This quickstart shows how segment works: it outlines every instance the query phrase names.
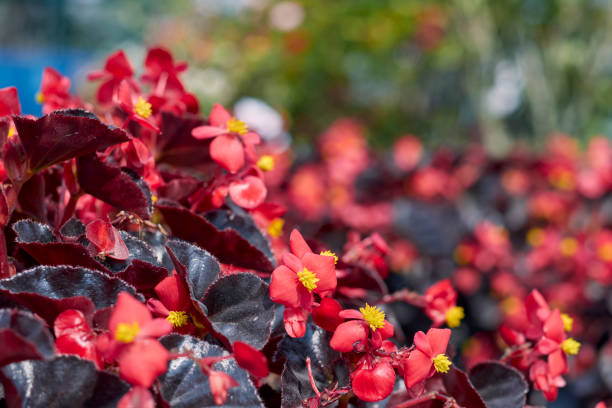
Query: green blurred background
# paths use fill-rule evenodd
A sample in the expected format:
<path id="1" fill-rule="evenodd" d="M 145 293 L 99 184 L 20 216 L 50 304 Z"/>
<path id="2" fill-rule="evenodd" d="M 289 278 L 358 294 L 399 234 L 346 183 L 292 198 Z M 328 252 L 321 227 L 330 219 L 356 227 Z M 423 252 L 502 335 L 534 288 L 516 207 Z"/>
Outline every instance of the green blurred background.
<path id="1" fill-rule="evenodd" d="M 596 134 L 612 134 L 612 2 L 603 0 L 513 0 L 495 1 L 473 0 L 436 1 L 408 0 L 305 0 L 301 1 L 247 0 L 105 1 L 95 0 L 0 0 L 0 86 L 19 85 L 26 112 L 37 109 L 32 100 L 44 65 L 54 65 L 74 80 L 74 87 L 86 95 L 92 95 L 94 86 L 83 81 L 87 71 L 100 66 L 109 52 L 123 47 L 138 67 L 146 46 L 161 44 L 171 49 L 176 57 L 191 63 L 185 82 L 201 99 L 204 114 L 217 101 L 230 106 L 242 96 L 257 97 L 281 112 L 292 135 L 299 140 L 314 138 L 337 117 L 352 116 L 365 123 L 372 144 L 385 147 L 403 133 L 417 134 L 430 145 L 460 145 L 468 141 L 481 140 L 491 152 L 503 152 L 512 139 L 524 139 L 531 144 L 539 144 L 552 131 L 562 131 L 584 140 Z"/>

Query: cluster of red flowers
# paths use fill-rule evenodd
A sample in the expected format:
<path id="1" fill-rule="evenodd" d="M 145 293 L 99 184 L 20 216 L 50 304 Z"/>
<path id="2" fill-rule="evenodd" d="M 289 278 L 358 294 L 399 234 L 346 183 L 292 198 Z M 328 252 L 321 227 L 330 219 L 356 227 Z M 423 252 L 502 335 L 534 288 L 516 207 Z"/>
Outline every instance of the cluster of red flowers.
<path id="1" fill-rule="evenodd" d="M 148 50 L 140 79 L 123 50 L 110 55 L 103 68 L 87 77 L 100 83 L 94 103 L 70 94 L 70 80 L 51 68 L 45 69 L 38 99 L 45 115 L 38 119 L 21 114 L 16 88 L 0 89 L 0 141 L 2 145 L 0 211 L 0 303 L 30 310 L 29 325 L 53 327 L 51 356 L 34 340 L 19 333 L 30 355 L 0 361 L 7 382 L 23 377 L 22 361 L 43 360 L 47 364 L 81 364 L 83 360 L 107 376 L 93 378 L 91 389 L 112 377 L 125 386 L 114 401 L 119 407 L 167 405 L 196 406 L 230 403 L 242 406 L 281 403 L 285 406 L 324 407 L 353 398 L 399 408 L 418 406 L 486 407 L 494 400 L 509 407 L 538 404 L 538 391 L 551 402 L 565 383 L 564 375 L 578 375 L 596 367 L 600 343 L 606 340 L 605 316 L 585 313 L 604 301 L 605 290 L 612 282 L 612 224 L 607 196 L 612 189 L 612 145 L 604 138 L 593 139 L 584 155 L 567 135 L 552 137 L 547 154 L 539 155 L 519 148 L 504 161 L 491 158 L 477 145 L 460 154 L 443 148 L 428 154 L 414 135 L 402 136 L 388 154 L 369 149 L 362 126 L 346 118 L 334 123 L 318 140 L 318 155 L 294 161 L 291 151 L 268 145 L 249 125 L 217 103 L 206 120 L 198 115 L 199 101 L 187 90 L 180 76 L 188 67 L 161 47 Z M 591 404 L 607 396 L 594 392 L 583 399 Z M 16 401 L 26 402 L 27 396 L 16 391 Z M 505 395 L 490 391 L 497 386 Z"/>

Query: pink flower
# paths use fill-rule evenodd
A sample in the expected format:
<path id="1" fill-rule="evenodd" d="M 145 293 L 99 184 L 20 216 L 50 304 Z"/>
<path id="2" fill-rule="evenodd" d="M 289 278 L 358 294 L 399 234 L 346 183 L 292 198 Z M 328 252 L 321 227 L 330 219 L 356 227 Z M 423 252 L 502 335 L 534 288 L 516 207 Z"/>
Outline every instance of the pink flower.
<path id="1" fill-rule="evenodd" d="M 293 230 L 290 237 L 290 243 L 291 253 L 285 253 L 282 258 L 283 263 L 273 271 L 269 288 L 271 300 L 286 306 L 284 317 L 285 327 L 289 335 L 293 337 L 302 337 L 305 331 L 305 321 L 312 308 L 314 299 L 313 294 L 317 294 L 322 297 L 330 295 L 335 290 L 337 283 L 335 271 L 335 260 L 333 256 L 320 255 L 314 254 L 297 229 Z"/>
<path id="2" fill-rule="evenodd" d="M 131 384 L 147 388 L 151 386 L 156 377 L 166 371 L 169 354 L 157 338 L 171 332 L 173 326 L 165 319 L 153 319 L 148 308 L 126 292 L 122 292 L 118 295 L 117 302 L 109 321 L 109 327 L 110 333 L 98 339 L 98 348 L 107 361 L 117 360 L 121 377 Z"/>
<path id="3" fill-rule="evenodd" d="M 370 332 L 374 349 L 380 348 L 384 340 L 394 335 L 394 327 L 385 318 L 384 312 L 375 306 L 371 306 L 366 303 L 365 307 L 360 309 L 359 311 L 350 309 L 341 311 L 338 316 L 342 318 L 355 319 L 338 325 L 330 342 L 330 346 L 335 350 L 343 353 L 359 350 L 364 350 L 369 347 L 368 340 Z"/>
<path id="4" fill-rule="evenodd" d="M 197 127 L 192 130 L 192 136 L 197 139 L 203 139 L 214 138 L 210 146 L 210 154 L 212 159 L 224 168 L 231 173 L 235 173 L 245 165 L 245 157 L 253 161 L 257 157 L 253 146 L 260 142 L 260 138 L 258 134 L 254 132 L 249 132 L 246 124 L 242 121 L 232 117 L 224 107 L 216 103 L 210 113 L 209 119 L 210 125 L 201 126 Z"/>
<path id="5" fill-rule="evenodd" d="M 102 80 L 103 82 L 100 86 L 97 93 L 97 99 L 100 103 L 107 104 L 112 102 L 116 90 L 124 79 L 132 91 L 139 92 L 139 86 L 132 78 L 134 70 L 123 50 L 119 50 L 109 56 L 102 71 L 97 71 L 91 72 L 88 76 L 88 80 Z"/>
<path id="6" fill-rule="evenodd" d="M 451 329 L 443 329 L 431 328 L 426 334 L 421 331 L 417 332 L 414 337 L 414 342 L 415 348 L 409 355 L 407 359 L 403 360 L 404 380 L 407 388 L 411 388 L 431 377 L 437 372 L 442 373 L 448 372 L 451 362 L 445 354 L 451 333 Z"/>

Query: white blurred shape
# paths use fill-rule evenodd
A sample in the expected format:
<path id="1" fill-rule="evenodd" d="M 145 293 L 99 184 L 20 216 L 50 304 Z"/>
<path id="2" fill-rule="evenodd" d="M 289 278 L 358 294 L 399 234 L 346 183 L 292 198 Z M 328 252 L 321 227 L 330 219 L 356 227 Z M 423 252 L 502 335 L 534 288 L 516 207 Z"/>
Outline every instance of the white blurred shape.
<path id="1" fill-rule="evenodd" d="M 498 63 L 495 69 L 495 77 L 493 86 L 489 89 L 485 95 L 486 108 L 491 115 L 495 117 L 503 117 L 508 115 L 514 111 L 518 106 L 520 102 L 522 91 L 524 87 L 524 77 L 521 68 L 515 63 L 506 60 Z"/>
<path id="2" fill-rule="evenodd" d="M 304 18 L 304 11 L 302 7 L 299 3 L 291 1 L 284 1 L 279 3 L 278 3 L 271 8 L 269 14 L 269 23 L 271 27 L 284 32 L 290 31 L 298 27 L 302 22 Z"/>
<path id="3" fill-rule="evenodd" d="M 284 123 L 282 115 L 269 105 L 261 100 L 251 97 L 243 97 L 234 105 L 234 114 L 238 119 L 242 120 L 251 128 L 258 133 L 265 142 L 272 145 L 279 150 L 285 150 L 291 142 L 291 138 L 289 134 L 284 131 Z"/>

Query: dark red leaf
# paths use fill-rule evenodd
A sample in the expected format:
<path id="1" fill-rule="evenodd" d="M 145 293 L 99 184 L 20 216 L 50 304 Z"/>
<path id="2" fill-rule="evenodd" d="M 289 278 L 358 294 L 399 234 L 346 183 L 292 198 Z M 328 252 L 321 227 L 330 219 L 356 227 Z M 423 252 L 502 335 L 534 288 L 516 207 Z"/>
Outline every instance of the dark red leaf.
<path id="1" fill-rule="evenodd" d="M 5 296 L 25 306 L 52 325 L 59 314 L 65 310 L 72 309 L 80 310 L 89 319 L 93 317 L 94 312 L 113 306 L 119 293 L 125 291 L 136 296 L 143 302 L 144 298 L 137 294 L 136 289 L 122 280 L 89 269 L 66 266 L 40 266 L 19 273 L 11 278 L 0 281 L 0 294 Z"/>
<path id="2" fill-rule="evenodd" d="M 477 364 L 470 370 L 469 377 L 474 386 L 486 404 L 486 408 L 523 408 L 526 402 L 526 396 L 529 389 L 527 384 L 522 374 L 514 368 L 502 363 L 492 361 Z"/>
<path id="3" fill-rule="evenodd" d="M 455 398 L 460 405 L 473 408 L 487 408 L 487 407 L 479 394 L 474 387 L 474 386 L 468 378 L 466 373 L 454 367 L 454 364 L 447 373 L 441 376 L 444 385 L 448 393 Z"/>
<path id="4" fill-rule="evenodd" d="M 23 116 L 14 116 L 14 122 L 28 158 L 30 171 L 35 172 L 54 164 L 75 157 L 79 157 L 103 150 L 113 145 L 128 141 L 128 135 L 121 129 L 111 127 L 103 123 L 92 114 L 83 110 L 73 109 L 53 112 L 38 119 L 33 119 Z"/>
<path id="5" fill-rule="evenodd" d="M 205 249 L 218 258 L 221 262 L 271 273 L 274 268 L 274 260 L 252 244 L 255 240 L 244 238 L 237 230 L 224 227 L 218 228 L 208 220 L 184 208 L 169 205 L 165 201 L 156 206 L 162 214 L 166 223 L 176 237 L 192 242 Z"/>
<path id="6" fill-rule="evenodd" d="M 130 211 L 144 219 L 150 218 L 152 211 L 152 202 L 150 189 L 146 183 L 137 175 L 128 169 L 124 169 L 104 163 L 94 155 L 90 155 L 78 159 L 77 164 L 77 175 L 79 183 L 84 191 L 99 199 L 120 209 Z"/>
<path id="7" fill-rule="evenodd" d="M 23 360 L 40 359 L 48 359 L 53 357 L 55 353 L 55 348 L 53 343 L 53 339 L 44 321 L 32 314 L 26 311 L 14 309 L 0 309 L 0 366 Z"/>
<path id="8" fill-rule="evenodd" d="M 202 164 L 212 164 L 209 153 L 210 140 L 198 140 L 191 136 L 191 130 L 196 127 L 207 123 L 194 115 L 184 115 L 180 117 L 170 113 L 164 112 L 162 115 L 162 121 L 161 132 L 155 154 L 157 163 L 167 163 L 175 166 L 182 167 L 202 166 Z"/>

